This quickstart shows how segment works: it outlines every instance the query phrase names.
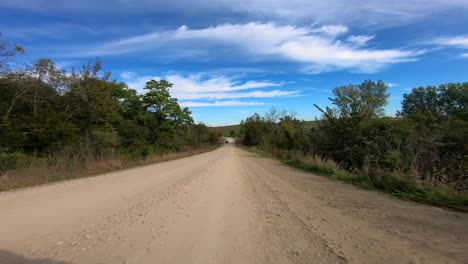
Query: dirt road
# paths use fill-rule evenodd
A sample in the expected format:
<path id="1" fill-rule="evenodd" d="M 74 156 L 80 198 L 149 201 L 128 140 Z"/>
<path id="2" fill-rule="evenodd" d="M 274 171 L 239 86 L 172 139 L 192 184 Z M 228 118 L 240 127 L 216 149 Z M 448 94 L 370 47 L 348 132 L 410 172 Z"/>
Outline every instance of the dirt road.
<path id="1" fill-rule="evenodd" d="M 24 189 L 0 194 L 0 263 L 226 263 L 468 263 L 468 215 L 433 207 L 402 201 L 376 192 L 362 190 L 349 185 L 289 168 L 276 161 L 259 157 L 231 145 L 227 145 L 215 151 L 178 160 L 106 174 L 101 176 Z"/>

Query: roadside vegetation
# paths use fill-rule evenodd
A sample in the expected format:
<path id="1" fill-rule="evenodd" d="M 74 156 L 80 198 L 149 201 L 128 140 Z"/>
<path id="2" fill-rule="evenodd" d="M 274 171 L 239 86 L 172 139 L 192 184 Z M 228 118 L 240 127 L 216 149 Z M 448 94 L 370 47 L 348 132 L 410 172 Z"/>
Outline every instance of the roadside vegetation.
<path id="1" fill-rule="evenodd" d="M 102 62 L 98 59 L 68 72 L 58 68 L 54 62 L 48 59 L 40 59 L 24 67 L 8 67 L 8 59 L 20 52 L 24 52 L 20 46 L 10 45 L 5 40 L 0 42 L 0 191 L 13 188 L 70 178 L 80 177 L 115 169 L 123 168 L 176 157 L 211 149 L 218 143 L 218 135 L 212 132 L 203 124 L 194 124 L 189 108 L 181 108 L 176 99 L 170 96 L 169 89 L 173 85 L 164 80 L 147 82 L 143 93 L 139 94 L 124 83 L 119 83 L 112 79 L 110 73 L 102 70 Z"/>
<path id="2" fill-rule="evenodd" d="M 313 105 L 322 113 L 322 117 L 314 122 L 306 122 L 299 120 L 291 113 L 273 108 L 263 115 L 256 114 L 242 121 L 240 133 L 243 145 L 269 156 L 278 158 L 288 165 L 366 188 L 379 190 L 409 200 L 468 211 L 468 177 L 467 173 L 468 145 L 468 83 L 451 83 L 438 86 L 419 87 L 404 95 L 402 106 L 396 117 L 384 116 L 384 107 L 388 101 L 387 85 L 381 81 L 366 81 L 360 84 L 337 87 L 333 91 L 334 96 L 329 98 L 333 108 Z"/>
<path id="3" fill-rule="evenodd" d="M 240 132 L 240 125 L 229 125 L 231 126 L 226 126 L 210 127 L 210 131 L 211 131 L 217 134 L 221 134 L 221 136 L 226 137 L 234 137 L 239 136 Z"/>

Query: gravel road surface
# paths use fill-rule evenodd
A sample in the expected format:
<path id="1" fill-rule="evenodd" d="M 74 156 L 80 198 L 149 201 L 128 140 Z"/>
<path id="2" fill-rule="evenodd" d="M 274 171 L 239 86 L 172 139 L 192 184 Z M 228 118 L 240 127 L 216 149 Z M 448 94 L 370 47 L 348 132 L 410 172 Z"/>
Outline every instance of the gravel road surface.
<path id="1" fill-rule="evenodd" d="M 227 144 L 215 151 L 172 161 L 110 173 L 93 177 L 0 193 L 0 263 L 24 263 L 28 264 L 53 263 L 280 263 L 468 263 L 468 214 L 402 201 L 377 192 L 364 190 L 342 183 L 287 167 L 277 161 L 256 156 L 231 144 Z"/>

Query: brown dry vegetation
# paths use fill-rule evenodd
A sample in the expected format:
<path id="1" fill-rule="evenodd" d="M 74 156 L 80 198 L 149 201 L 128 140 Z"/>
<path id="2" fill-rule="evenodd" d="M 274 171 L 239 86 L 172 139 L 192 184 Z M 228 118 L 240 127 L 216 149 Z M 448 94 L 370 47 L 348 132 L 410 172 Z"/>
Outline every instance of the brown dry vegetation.
<path id="1" fill-rule="evenodd" d="M 116 158 L 118 157 L 96 160 L 89 160 L 82 163 L 78 161 L 79 157 L 77 156 L 72 159 L 67 159 L 55 157 L 53 161 L 50 159 L 38 158 L 32 161 L 26 166 L 17 169 L 6 171 L 0 173 L 0 191 L 4 191 L 29 186 L 54 182 L 63 180 L 93 176 L 101 173 L 161 162 L 182 158 L 189 156 L 211 151 L 217 148 L 217 146 L 208 146 L 188 149 L 183 151 L 162 153 L 158 155 L 153 155 L 146 158 L 136 159 Z"/>

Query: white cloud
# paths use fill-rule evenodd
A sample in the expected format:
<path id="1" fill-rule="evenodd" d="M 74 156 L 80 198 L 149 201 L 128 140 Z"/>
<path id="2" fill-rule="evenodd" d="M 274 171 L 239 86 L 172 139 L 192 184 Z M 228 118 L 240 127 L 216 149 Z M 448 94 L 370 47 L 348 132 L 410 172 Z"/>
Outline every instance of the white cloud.
<path id="1" fill-rule="evenodd" d="M 351 43 L 358 46 L 365 46 L 369 41 L 373 40 L 375 36 L 371 35 L 350 35 L 346 40 Z"/>
<path id="2" fill-rule="evenodd" d="M 318 27 L 307 27 L 281 26 L 274 23 L 267 23 L 253 22 L 245 24 L 225 24 L 199 29 L 193 29 L 183 26 L 175 30 L 159 31 L 124 39 L 93 48 L 80 55 L 87 56 L 120 55 L 126 53 L 158 51 L 164 54 L 170 53 L 174 57 L 181 56 L 185 59 L 189 56 L 213 55 L 226 49 L 232 53 L 242 55 L 243 58 L 261 60 L 279 60 L 303 63 L 305 68 L 317 73 L 321 72 L 339 70 L 348 70 L 358 72 L 375 72 L 390 64 L 413 61 L 425 51 L 394 49 L 374 49 L 365 47 L 366 42 L 370 40 L 373 36 L 361 36 L 347 37 L 354 41 L 354 45 L 342 41 L 340 36 L 349 31 L 347 27 L 339 25 L 333 25 Z M 355 45 L 359 40 L 361 45 Z"/>
<path id="3" fill-rule="evenodd" d="M 224 101 L 206 102 L 194 102 L 192 101 L 182 102 L 179 104 L 183 107 L 223 107 L 244 106 L 251 106 L 264 105 L 264 103 L 263 102 L 251 101 L 239 101 L 232 100 L 228 101 Z"/>
<path id="4" fill-rule="evenodd" d="M 60 61 L 55 61 L 55 64 L 58 69 L 63 69 L 75 66 L 77 63 L 77 61 L 66 61 L 58 60 Z"/>
<path id="5" fill-rule="evenodd" d="M 311 32 L 316 33 L 320 33 L 331 36 L 335 37 L 346 33 L 350 30 L 345 26 L 341 25 L 325 25 L 327 26 L 323 26 L 317 29 L 311 30 Z"/>
<path id="6" fill-rule="evenodd" d="M 234 77 L 218 76 L 205 76 L 201 74 L 184 76 L 179 74 L 170 74 L 162 77 L 174 85 L 169 89 L 172 96 L 181 100 L 203 100 L 204 102 L 181 102 L 185 105 L 189 103 L 193 106 L 213 105 L 215 102 L 206 102 L 207 101 L 227 99 L 256 98 L 293 97 L 300 96 L 300 91 L 290 91 L 277 89 L 271 90 L 257 90 L 260 89 L 266 89 L 274 87 L 279 87 L 283 85 L 282 83 L 275 83 L 267 81 L 247 81 L 243 82 Z M 119 75 L 127 83 L 129 87 L 135 89 L 141 93 L 144 92 L 143 88 L 148 80 L 159 80 L 163 78 L 156 76 L 140 76 L 133 72 L 124 72 Z M 219 103 L 214 106 L 226 106 L 228 105 Z M 239 101 L 228 101 L 231 102 L 241 102 Z"/>
<path id="7" fill-rule="evenodd" d="M 211 22 L 218 18 L 213 14 L 218 14 L 220 20 L 227 15 L 235 14 L 245 19 L 264 19 L 288 21 L 307 21 L 311 22 L 318 21 L 329 23 L 346 23 L 351 22 L 357 25 L 382 24 L 402 24 L 429 16 L 434 16 L 435 13 L 453 9 L 468 8 L 468 1 L 464 0 L 384 0 L 329 0 L 325 1 L 319 0 L 202 0 L 195 1 L 191 0 L 164 1 L 144 0 L 102 0 L 98 1 L 84 0 L 50 1 L 40 0 L 1 0 L 0 8 L 13 8 L 30 10 L 49 13 L 57 12 L 64 13 L 87 13 L 103 15 L 108 14 L 138 14 L 151 12 L 152 15 L 176 13 L 180 16 L 189 15 L 193 16 L 198 14 L 203 19 L 209 13 Z"/>
<path id="8" fill-rule="evenodd" d="M 235 78 L 223 76 L 212 76 L 209 78 L 203 78 L 203 75 L 190 75 L 186 77 L 178 74 L 172 74 L 165 77 L 170 82 L 174 84 L 174 86 L 179 86 L 180 92 L 189 93 L 193 92 L 197 93 L 216 92 L 228 92 L 252 89 L 271 87 L 278 87 L 284 85 L 281 83 L 275 83 L 267 81 L 253 81 L 241 82 Z"/>
<path id="9" fill-rule="evenodd" d="M 97 47 L 95 46 L 81 54 L 89 56 L 100 55 L 114 55 L 166 48 L 175 44 L 185 44 L 181 50 L 187 50 L 192 49 L 203 50 L 204 46 L 206 51 L 214 52 L 212 46 L 224 46 L 239 47 L 244 51 L 253 54 L 263 53 L 264 55 L 268 55 L 273 52 L 271 49 L 278 46 L 282 43 L 292 39 L 296 39 L 318 30 L 322 32 L 321 28 L 317 29 L 288 26 L 277 26 L 273 23 L 265 23 L 254 22 L 245 24 L 225 24 L 198 29 L 190 29 L 184 25 L 175 30 L 159 31 L 123 39 Z M 204 45 L 192 45 L 201 43 L 202 41 Z"/>
<path id="10" fill-rule="evenodd" d="M 225 99 L 251 98 L 267 98 L 280 97 L 289 96 L 287 97 L 295 96 L 299 96 L 299 91 L 283 91 L 279 90 L 265 91 L 255 90 L 257 91 L 245 92 L 239 92 L 229 93 L 223 92 L 201 93 L 188 93 L 182 96 L 181 99 L 191 99 L 189 100 L 202 99 L 214 100 Z"/>
<path id="11" fill-rule="evenodd" d="M 456 36 L 448 37 L 446 36 L 433 39 L 430 43 L 433 44 L 445 46 L 453 47 L 465 50 L 468 49 L 468 35 L 465 35 L 461 36 Z M 468 57 L 468 53 L 463 53 L 459 56 L 464 57 Z"/>
<path id="12" fill-rule="evenodd" d="M 466 36 L 445 37 L 442 37 L 434 39 L 432 42 L 436 44 L 448 46 L 452 46 L 462 48 L 468 48 L 468 35 L 464 35 Z"/>
<path id="13" fill-rule="evenodd" d="M 315 73 L 345 69 L 353 71 L 370 73 L 378 71 L 387 65 L 402 62 L 407 62 L 416 60 L 418 55 L 422 54 L 425 51 L 411 51 L 396 49 L 383 49 L 379 50 L 373 49 L 359 49 L 339 42 L 334 39 L 327 39 L 314 36 L 306 36 L 296 40 L 292 40 L 283 44 L 279 48 L 280 53 L 293 60 L 309 64 L 306 68 L 313 69 Z"/>
<path id="14" fill-rule="evenodd" d="M 229 77 L 221 75 L 217 76 L 209 76 L 208 78 L 202 74 L 194 74 L 186 76 L 178 74 L 169 74 L 163 77 L 174 85 L 172 92 L 179 94 L 183 97 L 190 93 L 228 92 L 264 88 L 279 87 L 283 85 L 282 83 L 277 83 L 266 81 L 249 81 L 243 82 L 233 77 Z M 152 79 L 156 80 L 160 80 L 162 76 L 140 76 L 133 72 L 124 72 L 119 75 L 127 82 L 128 86 L 141 92 L 147 81 Z"/>
<path id="15" fill-rule="evenodd" d="M 126 79 L 136 78 L 137 76 L 137 74 L 133 72 L 131 72 L 125 71 L 127 72 L 122 72 L 120 75 L 121 78 Z"/>
<path id="16" fill-rule="evenodd" d="M 30 40 L 39 39 L 52 39 L 56 41 L 74 36 L 80 35 L 82 37 L 86 37 L 99 35 L 101 33 L 99 31 L 91 27 L 85 26 L 78 24 L 62 23 L 56 22 L 58 23 L 50 23 L 30 24 L 26 26 L 22 26 L 6 27 L 2 28 L 3 33 L 10 38 L 26 39 Z"/>

